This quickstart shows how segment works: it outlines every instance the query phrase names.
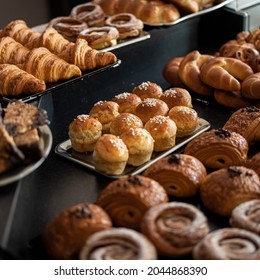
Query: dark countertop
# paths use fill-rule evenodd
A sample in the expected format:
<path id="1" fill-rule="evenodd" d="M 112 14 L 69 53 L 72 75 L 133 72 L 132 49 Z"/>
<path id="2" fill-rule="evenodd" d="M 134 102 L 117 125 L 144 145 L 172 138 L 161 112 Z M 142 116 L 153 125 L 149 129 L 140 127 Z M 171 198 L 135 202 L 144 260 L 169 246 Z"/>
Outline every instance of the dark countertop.
<path id="1" fill-rule="evenodd" d="M 209 53 L 217 50 L 220 45 L 230 39 L 234 39 L 236 34 L 244 29 L 246 18 L 244 14 L 237 14 L 225 8 L 210 14 L 189 20 L 172 27 L 145 28 L 152 35 L 150 39 L 114 51 L 122 63 L 117 67 L 82 80 L 42 97 L 38 104 L 47 110 L 51 121 L 50 127 L 53 137 L 53 144 L 51 152 L 43 164 L 34 172 L 16 183 L 0 188 L 0 238 L 1 244 L 0 258 L 7 259 L 32 259 L 45 258 L 39 243 L 39 237 L 47 222 L 62 210 L 80 202 L 94 202 L 100 190 L 107 185 L 110 179 L 71 162 L 67 161 L 55 154 L 54 150 L 56 145 L 68 138 L 68 125 L 77 114 L 87 113 L 93 104 L 100 100 L 109 100 L 115 95 L 122 92 L 131 91 L 133 87 L 145 81 L 152 81 L 157 83 L 165 89 L 169 87 L 162 75 L 162 68 L 167 61 L 176 56 L 182 56 L 194 49 Z M 230 111 L 214 104 L 199 101 L 195 95 L 193 104 L 199 115 L 209 121 L 213 127 L 217 128 L 222 126 L 230 115 Z"/>

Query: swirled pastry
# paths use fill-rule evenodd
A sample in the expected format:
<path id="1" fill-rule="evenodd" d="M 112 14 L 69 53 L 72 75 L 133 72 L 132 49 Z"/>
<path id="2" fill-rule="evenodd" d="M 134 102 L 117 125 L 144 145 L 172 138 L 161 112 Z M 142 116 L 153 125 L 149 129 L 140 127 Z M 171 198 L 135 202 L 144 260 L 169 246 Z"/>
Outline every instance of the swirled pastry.
<path id="1" fill-rule="evenodd" d="M 245 230 L 234 228 L 223 228 L 211 232 L 206 236 L 194 247 L 193 252 L 193 258 L 199 260 L 260 260 L 260 237 L 253 233 Z"/>
<path id="2" fill-rule="evenodd" d="M 206 177 L 200 185 L 200 196 L 205 207 L 211 211 L 215 213 L 223 216 L 227 216 L 231 215 L 232 210 L 241 203 L 250 200 L 260 198 L 260 180 L 257 174 L 251 169 L 241 166 L 232 166 L 220 169 L 209 174 Z"/>
<path id="3" fill-rule="evenodd" d="M 142 101 L 140 97 L 138 95 L 131 93 L 127 92 L 123 92 L 123 93 L 118 94 L 112 98 L 112 101 L 118 103 L 119 107 L 118 111 L 120 112 L 118 113 L 134 113 L 134 111 L 137 105 Z"/>
<path id="4" fill-rule="evenodd" d="M 151 207 L 158 204 L 168 202 L 168 197 L 164 188 L 157 182 L 147 177 L 140 175 L 127 175 L 129 176 L 124 176 L 108 184 L 105 189 L 103 189 L 97 198 L 96 203 L 104 209 L 105 209 L 111 218 L 115 226 L 120 226 L 135 229 L 139 229 L 142 218 L 145 212 Z"/>
<path id="5" fill-rule="evenodd" d="M 251 144 L 256 141 L 260 141 L 260 109 L 254 106 L 239 109 L 233 113 L 224 125 L 223 128 L 240 134 L 246 139 L 249 144 Z"/>
<path id="6" fill-rule="evenodd" d="M 92 235 L 81 250 L 80 255 L 80 260 L 153 260 L 157 259 L 157 253 L 155 248 L 153 244 L 142 234 L 134 230 L 125 228 L 112 228 L 112 229 L 101 231 Z"/>
<path id="7" fill-rule="evenodd" d="M 111 219 L 103 209 L 97 205 L 80 203 L 62 211 L 48 223 L 42 235 L 43 244 L 49 256 L 53 259 L 72 259 L 78 258 L 78 255 L 85 242 L 90 235 L 98 231 L 104 230 L 112 227 Z"/>
<path id="8" fill-rule="evenodd" d="M 150 239 L 157 249 L 159 255 L 175 257 L 183 256 L 191 253 L 193 248 L 209 231 L 207 219 L 203 213 L 197 208 L 191 204 L 179 202 L 171 202 L 169 203 L 164 203 L 154 206 L 147 210 L 142 220 L 141 227 L 141 232 L 147 236 Z"/>
<path id="9" fill-rule="evenodd" d="M 229 220 L 232 227 L 242 228 L 243 229 L 254 232 L 260 236 L 260 199 L 253 199 L 240 204 L 236 207 L 233 210 L 231 214 L 230 220 Z"/>
<path id="10" fill-rule="evenodd" d="M 254 155 L 253 156 L 252 158 L 248 159 L 246 163 L 246 167 L 253 169 L 258 175 L 260 178 L 260 152 L 259 152 Z"/>
<path id="11" fill-rule="evenodd" d="M 238 133 L 228 130 L 220 128 L 221 129 L 212 129 L 209 131 L 204 132 L 189 142 L 185 148 L 183 153 L 191 155 L 198 159 L 207 167 L 211 169 L 218 169 L 226 167 L 233 165 L 240 165 L 245 163 L 247 159 L 248 148 L 248 144 L 246 140 L 243 136 Z"/>
<path id="12" fill-rule="evenodd" d="M 190 197 L 195 195 L 198 191 L 201 183 L 205 178 L 207 174 L 206 169 L 202 163 L 196 158 L 192 156 L 184 154 L 172 154 L 157 161 L 150 166 L 144 171 L 143 175 L 153 179 L 161 184 L 165 189 L 168 194 L 177 197 Z"/>

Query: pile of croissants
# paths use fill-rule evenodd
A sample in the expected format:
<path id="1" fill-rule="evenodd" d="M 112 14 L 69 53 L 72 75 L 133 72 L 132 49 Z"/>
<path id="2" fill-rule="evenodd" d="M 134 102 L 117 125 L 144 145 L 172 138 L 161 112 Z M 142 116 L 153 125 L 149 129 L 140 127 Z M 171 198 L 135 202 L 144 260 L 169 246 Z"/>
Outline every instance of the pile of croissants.
<path id="1" fill-rule="evenodd" d="M 28 95 L 46 90 L 46 84 L 68 79 L 82 75 L 82 71 L 87 71 L 102 67 L 116 62 L 116 56 L 110 52 L 100 52 L 91 48 L 85 40 L 80 38 L 75 42 L 71 42 L 66 39 L 53 28 L 46 28 L 42 33 L 34 31 L 22 20 L 15 20 L 6 25 L 0 32 L 0 95 L 5 96 L 13 96 Z"/>
<path id="2" fill-rule="evenodd" d="M 249 32 L 243 31 L 237 34 L 236 39 L 228 41 L 222 45 L 217 53 L 213 55 L 200 53 L 198 50 L 194 50 L 182 57 L 174 57 L 164 65 L 163 74 L 165 80 L 174 86 L 179 86 L 190 89 L 197 94 L 204 96 L 213 96 L 218 103 L 229 108 L 237 109 L 253 105 L 259 107 L 260 95 L 260 29 L 256 29 Z"/>

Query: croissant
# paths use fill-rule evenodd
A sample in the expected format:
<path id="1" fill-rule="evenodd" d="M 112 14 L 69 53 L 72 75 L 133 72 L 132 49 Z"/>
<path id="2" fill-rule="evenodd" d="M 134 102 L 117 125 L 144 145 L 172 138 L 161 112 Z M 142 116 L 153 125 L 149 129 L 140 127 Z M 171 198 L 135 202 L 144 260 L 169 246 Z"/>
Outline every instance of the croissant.
<path id="1" fill-rule="evenodd" d="M 158 0 L 153 1 L 143 0 L 132 0 L 128 1 L 122 0 L 94 0 L 93 3 L 100 5 L 106 14 L 111 16 L 120 13 L 131 13 L 144 22 L 151 24 L 171 23 L 180 18 L 180 14 L 178 9 L 172 4 L 167 4 L 162 1 Z"/>
<path id="2" fill-rule="evenodd" d="M 251 67 L 245 63 L 235 58 L 225 57 L 217 57 L 210 60 L 202 65 L 200 73 L 200 78 L 202 82 L 214 88 L 229 91 L 240 91 L 241 86 L 240 82 L 253 73 L 253 71 Z"/>
<path id="3" fill-rule="evenodd" d="M 105 230 L 95 233 L 88 239 L 83 247 L 80 252 L 79 258 L 82 260 L 153 260 L 157 259 L 157 253 L 155 248 L 153 244 L 142 234 L 134 230 L 125 228 L 110 228 L 112 229 Z"/>
<path id="4" fill-rule="evenodd" d="M 179 67 L 183 57 L 174 57 L 164 65 L 163 69 L 163 73 L 162 73 L 165 80 L 172 85 L 176 87 L 186 88 L 184 87 L 186 87 L 184 83 L 181 80 L 178 73 Z"/>
<path id="5" fill-rule="evenodd" d="M 44 81 L 38 79 L 32 75 L 12 64 L 0 64 L 0 94 L 3 96 L 18 96 L 24 94 L 30 94 L 40 92 L 45 90 L 46 89 L 46 85 Z"/>
<path id="6" fill-rule="evenodd" d="M 259 72 L 248 76 L 242 83 L 241 90 L 241 95 L 248 98 L 253 99 L 260 99 L 260 72 Z"/>

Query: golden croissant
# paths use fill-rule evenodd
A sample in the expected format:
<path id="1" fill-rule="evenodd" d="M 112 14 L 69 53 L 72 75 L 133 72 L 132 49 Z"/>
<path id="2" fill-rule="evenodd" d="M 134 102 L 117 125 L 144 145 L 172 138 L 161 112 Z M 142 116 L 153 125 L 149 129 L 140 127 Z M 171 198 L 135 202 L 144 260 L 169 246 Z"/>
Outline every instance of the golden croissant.
<path id="1" fill-rule="evenodd" d="M 30 94 L 40 92 L 45 90 L 46 86 L 44 81 L 38 79 L 32 75 L 21 69 L 15 65 L 11 64 L 0 64 L 0 94 L 4 96 L 17 96 L 23 94 Z"/>

